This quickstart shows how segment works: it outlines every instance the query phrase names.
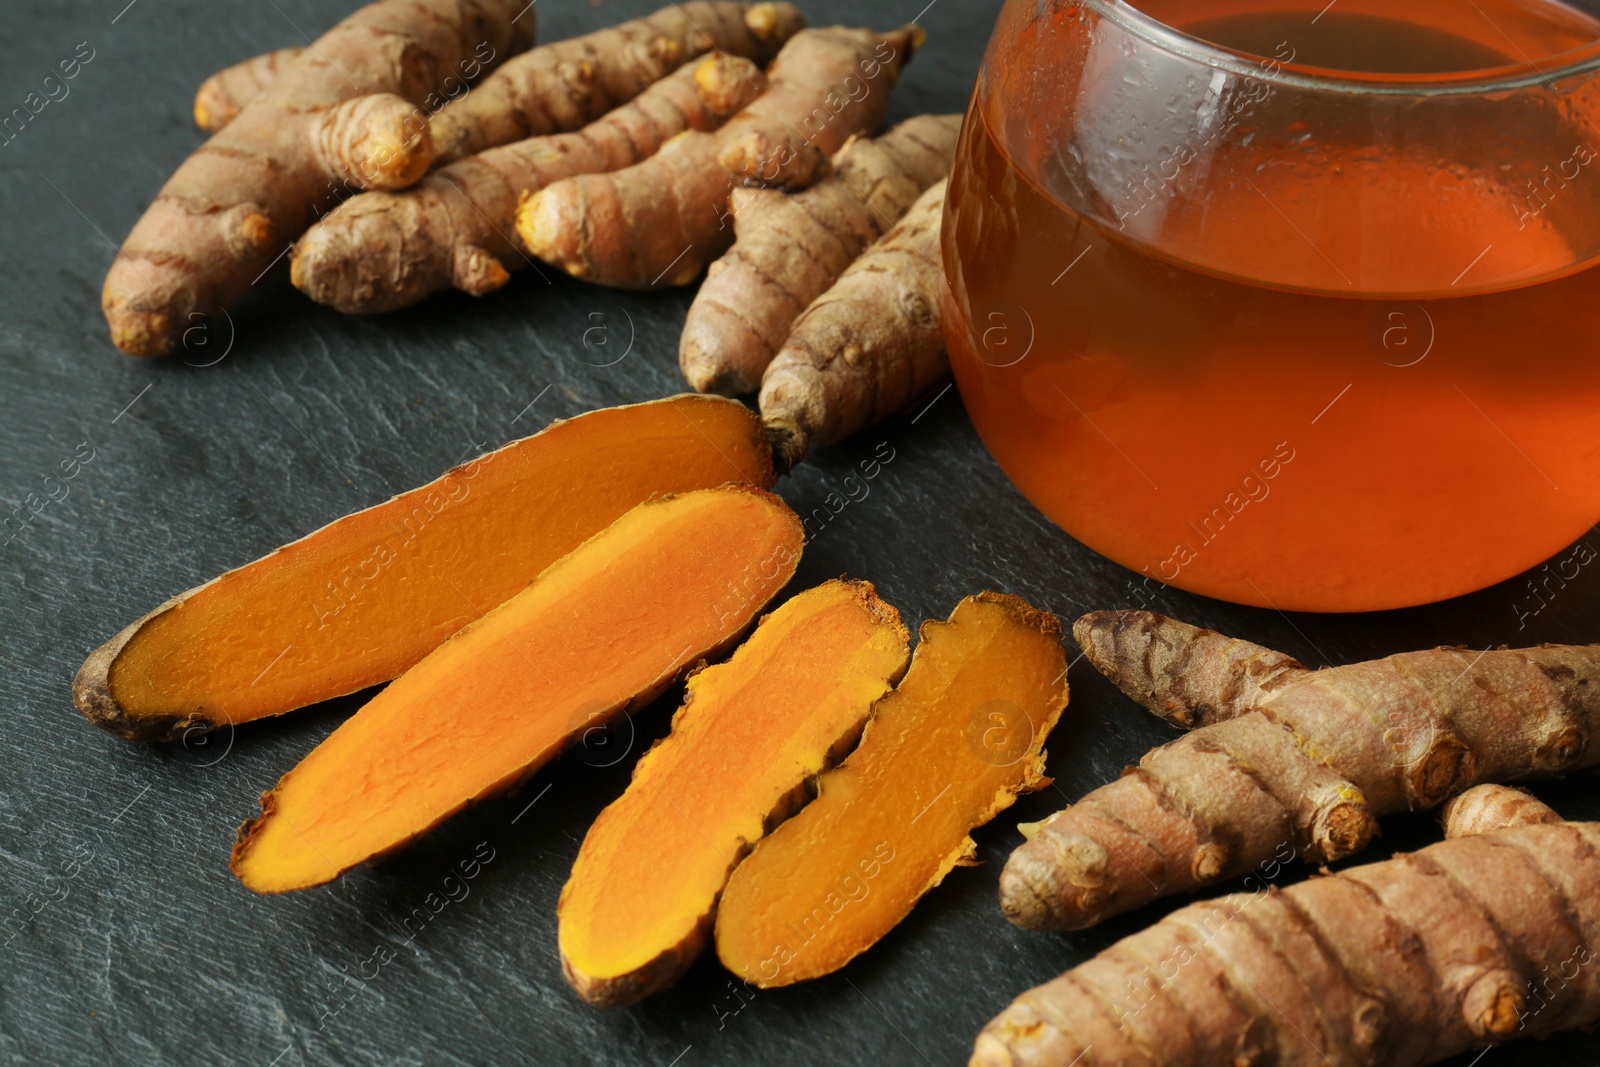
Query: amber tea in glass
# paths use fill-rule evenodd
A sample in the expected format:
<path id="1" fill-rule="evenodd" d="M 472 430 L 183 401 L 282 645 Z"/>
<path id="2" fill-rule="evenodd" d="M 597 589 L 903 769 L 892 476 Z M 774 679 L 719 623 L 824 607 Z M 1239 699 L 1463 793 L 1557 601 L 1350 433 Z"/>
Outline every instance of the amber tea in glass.
<path id="1" fill-rule="evenodd" d="M 1513 576 L 1572 545 L 1600 516 L 1600 271 L 1600 23 L 1592 15 L 1555 0 L 1158 0 L 1010 1 L 1003 10 L 972 100 L 948 194 L 943 241 L 948 280 L 946 325 L 958 387 L 987 446 L 1022 492 L 1069 533 L 1153 583 L 1280 609 L 1343 611 L 1397 607 L 1452 597 Z"/>

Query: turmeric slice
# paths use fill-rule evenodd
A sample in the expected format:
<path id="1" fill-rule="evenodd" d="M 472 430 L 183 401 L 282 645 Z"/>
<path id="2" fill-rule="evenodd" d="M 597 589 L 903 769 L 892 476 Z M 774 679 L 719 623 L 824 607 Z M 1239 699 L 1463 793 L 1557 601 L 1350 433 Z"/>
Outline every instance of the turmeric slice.
<path id="1" fill-rule="evenodd" d="M 305 50 L 300 47 L 289 47 L 255 56 L 214 73 L 202 83 L 196 95 L 193 112 L 196 125 L 207 132 L 217 132 L 234 119 L 242 108 L 276 80 L 283 69 Z"/>
<path id="2" fill-rule="evenodd" d="M 729 661 L 693 675 L 670 735 L 640 760 L 628 790 L 601 814 L 589 831 L 558 904 L 562 972 L 581 997 L 597 1007 L 631 1004 L 673 983 L 705 948 L 717 900 L 741 854 L 802 796 L 806 782 L 856 742 L 871 706 L 905 673 L 910 639 L 896 612 L 865 582 L 831 581 L 796 596 L 768 616 Z"/>
<path id="3" fill-rule="evenodd" d="M 760 842 L 735 872 L 719 906 L 715 930 L 718 955 L 732 973 L 759 987 L 780 986 L 834 972 L 891 930 L 956 864 L 971 864 L 975 846 L 968 833 L 1012 804 L 1016 794 L 1043 786 L 1044 741 L 1067 702 L 1066 665 L 1058 622 L 1014 596 L 986 592 L 961 601 L 947 622 L 925 622 L 914 660 L 899 688 L 877 704 L 859 747 L 841 766 L 821 776 L 816 800 Z"/>
<path id="4" fill-rule="evenodd" d="M 406 670 L 467 622 L 516 593 L 552 563 L 638 504 L 660 494 L 738 482 L 771 485 L 770 461 L 755 417 L 737 402 L 682 395 L 646 404 L 597 410 L 561 423 L 452 470 L 433 482 L 345 518 L 163 604 L 90 655 L 74 681 L 74 703 L 92 722 L 131 740 L 156 740 L 282 713 L 390 680 Z"/>
<path id="5" fill-rule="evenodd" d="M 281 892 L 325 883 L 352 866 L 398 848 L 472 803 L 515 786 L 554 756 L 569 738 L 649 701 L 691 665 L 732 643 L 795 572 L 804 538 L 799 519 L 776 496 L 737 484 L 643 503 L 550 567 L 526 589 L 453 636 L 357 712 L 262 797 L 262 817 L 240 828 L 231 869 L 256 892 Z"/>

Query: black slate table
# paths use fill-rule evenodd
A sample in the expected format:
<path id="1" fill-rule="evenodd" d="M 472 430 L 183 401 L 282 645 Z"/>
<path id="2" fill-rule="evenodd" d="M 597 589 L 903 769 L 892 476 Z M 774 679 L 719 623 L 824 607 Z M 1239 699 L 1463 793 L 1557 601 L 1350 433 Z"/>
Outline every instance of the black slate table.
<path id="1" fill-rule="evenodd" d="M 189 0 L 80 0 L 33 6 L 13 1 L 0 10 L 0 114 L 20 105 L 60 60 L 88 56 L 65 97 L 50 102 L 0 149 L 0 507 L 9 514 L 65 459 L 91 457 L 0 555 L 0 1062 L 7 1065 L 598 1064 L 962 1064 L 977 1030 L 1012 998 L 1152 920 L 1172 901 L 1078 936 L 1029 934 L 1007 925 L 994 902 L 998 869 L 1019 838 L 1015 829 L 1108 780 L 1169 733 L 1080 662 L 1071 669 L 1072 706 L 1049 746 L 1055 783 L 977 833 L 982 867 L 957 869 L 892 935 L 836 976 L 749 999 L 713 961 L 704 961 L 672 990 L 634 1009 L 596 1013 L 567 991 L 554 952 L 556 898 L 588 823 L 624 786 L 635 756 L 664 730 L 676 693 L 638 714 L 604 754 L 563 757 L 521 792 L 463 814 L 389 863 L 289 897 L 253 897 L 225 868 L 234 827 L 257 811 L 256 798 L 361 702 L 354 697 L 188 744 L 130 746 L 86 724 L 70 706 L 68 682 L 86 652 L 159 601 L 340 516 L 431 478 L 459 459 L 587 409 L 681 391 L 674 353 L 688 294 L 630 295 L 527 274 L 486 300 L 446 295 L 386 317 L 344 318 L 298 297 L 280 273 L 234 315 L 235 329 L 193 336 L 183 360 L 141 363 L 111 349 L 97 296 L 114 249 L 169 174 L 202 138 L 189 119 L 194 86 L 216 67 L 318 34 L 352 6 L 332 0 L 258 0 L 225 6 Z M 911 620 L 945 616 L 960 597 L 985 587 L 1015 592 L 1069 620 L 1084 609 L 1138 605 L 1130 575 L 1061 534 L 1014 490 L 986 454 L 953 392 L 805 465 L 781 490 L 801 513 L 823 507 L 863 457 L 892 455 L 867 495 L 831 515 L 805 552 L 797 588 L 843 573 L 869 578 Z M 1287 616 L 1162 591 L 1150 606 L 1329 665 L 1442 643 L 1477 646 L 1600 639 L 1600 568 L 1586 568 L 1518 631 L 1526 578 L 1441 606 L 1369 616 Z M 885 26 L 920 17 L 930 35 L 895 95 L 890 118 L 962 108 L 998 5 L 994 0 L 895 0 L 870 16 Z M 563 37 L 648 11 L 655 3 L 546 0 L 538 9 L 543 39 Z M 1483 1065 L 1600 1064 L 1600 1039 L 1574 1036 L 1487 1052 Z M 1539 789 L 1568 817 L 1600 817 L 1592 776 Z M 1370 858 L 1430 841 L 1437 829 L 1424 817 L 1391 819 Z M 860 21 L 858 4 L 804 0 L 813 24 Z M 444 876 L 472 855 L 493 857 L 440 909 Z"/>

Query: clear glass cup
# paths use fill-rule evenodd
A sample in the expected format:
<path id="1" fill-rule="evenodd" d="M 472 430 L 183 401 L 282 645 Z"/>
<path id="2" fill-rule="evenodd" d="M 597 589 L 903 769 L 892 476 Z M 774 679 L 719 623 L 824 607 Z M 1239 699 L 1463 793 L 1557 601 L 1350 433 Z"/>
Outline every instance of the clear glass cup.
<path id="1" fill-rule="evenodd" d="M 1141 0 L 1007 0 L 974 92 L 950 184 L 943 236 L 948 280 L 946 324 L 957 385 L 984 441 L 1019 489 L 1070 534 L 1153 583 L 1281 610 L 1356 611 L 1427 603 L 1484 587 L 1551 560 L 1536 580 L 1548 595 L 1595 556 L 1577 541 L 1600 517 L 1600 271 L 1600 127 L 1600 19 L 1556 0 Z M 1507 613 L 1524 621 L 1545 599 L 1520 598 Z"/>

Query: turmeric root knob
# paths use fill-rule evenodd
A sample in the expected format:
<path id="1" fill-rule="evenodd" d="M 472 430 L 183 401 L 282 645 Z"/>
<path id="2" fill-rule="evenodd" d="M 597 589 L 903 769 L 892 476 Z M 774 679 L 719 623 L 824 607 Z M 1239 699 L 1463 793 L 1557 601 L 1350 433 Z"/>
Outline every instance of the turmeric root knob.
<path id="1" fill-rule="evenodd" d="M 853 133 L 874 128 L 886 110 L 886 97 L 898 79 L 900 69 L 926 40 L 925 30 L 913 23 L 881 36 L 871 53 L 849 62 L 839 63 L 840 52 L 829 54 L 819 50 L 812 61 L 825 80 L 822 97 L 808 102 L 798 121 L 783 124 L 753 123 L 733 131 L 724 140 L 718 156 L 719 165 L 737 177 L 763 186 L 794 190 L 806 188 L 829 174 L 829 159 Z M 826 32 L 836 34 L 850 32 L 834 28 Z"/>
<path id="2" fill-rule="evenodd" d="M 1519 825 L 1554 824 L 1562 821 L 1561 816 L 1547 805 L 1523 790 L 1506 786 L 1489 784 L 1477 786 L 1448 801 L 1441 812 L 1441 821 L 1447 838 L 1463 837 Z"/>
<path id="3" fill-rule="evenodd" d="M 1297 660 L 1279 652 L 1148 612 L 1124 611 L 1087 613 L 1074 624 L 1073 633 L 1090 663 L 1131 698 L 1167 721 L 1184 728 L 1209 725 L 1250 711 L 1265 695 L 1306 670 Z"/>
<path id="4" fill-rule="evenodd" d="M 1474 982 L 1463 999 L 1462 1014 L 1471 1032 L 1479 1038 L 1493 1041 L 1504 1040 L 1514 1036 L 1520 1027 L 1526 1002 L 1525 991 L 1528 982 L 1515 972 L 1507 970 L 1496 970 Z"/>
<path id="5" fill-rule="evenodd" d="M 530 252 L 575 277 L 619 288 L 647 289 L 688 284 L 727 243 L 715 222 L 727 192 L 727 178 L 714 164 L 716 141 L 710 134 L 687 130 L 668 141 L 653 157 L 615 174 L 585 174 L 559 181 L 526 197 L 517 211 L 517 233 Z"/>
<path id="6" fill-rule="evenodd" d="M 755 38 L 767 45 L 769 54 L 775 54 L 784 42 L 804 28 L 805 23 L 797 8 L 788 3 L 761 2 L 751 6 L 745 15 L 745 24 Z"/>
<path id="7" fill-rule="evenodd" d="M 382 93 L 343 101 L 311 130 L 318 158 L 330 173 L 341 174 L 360 189 L 399 189 L 413 184 L 427 172 L 433 161 L 433 146 L 426 120 L 420 110 L 395 94 Z"/>

